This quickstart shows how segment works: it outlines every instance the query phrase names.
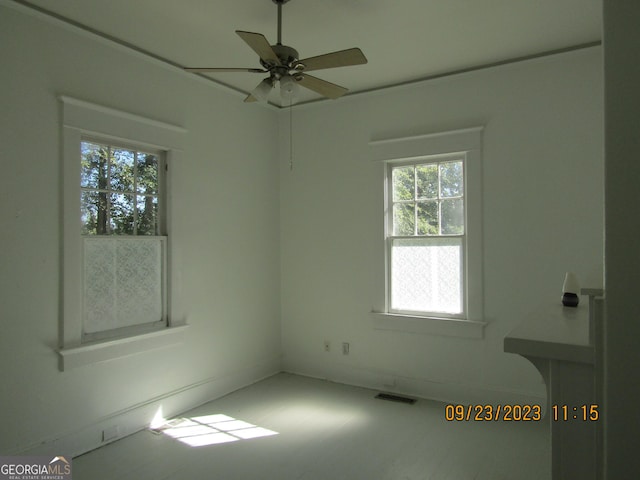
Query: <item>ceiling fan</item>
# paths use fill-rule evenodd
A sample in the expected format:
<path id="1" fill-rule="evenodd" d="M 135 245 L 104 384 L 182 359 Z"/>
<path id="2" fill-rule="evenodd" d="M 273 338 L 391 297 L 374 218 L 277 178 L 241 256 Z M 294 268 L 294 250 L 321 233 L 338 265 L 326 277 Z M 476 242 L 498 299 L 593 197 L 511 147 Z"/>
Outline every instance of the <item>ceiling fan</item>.
<path id="1" fill-rule="evenodd" d="M 359 48 L 353 48 L 329 53 L 300 60 L 298 52 L 294 48 L 282 44 L 281 40 L 282 26 L 282 6 L 290 0 L 272 0 L 277 6 L 278 11 L 277 28 L 277 43 L 271 46 L 263 34 L 237 30 L 236 33 L 258 54 L 262 68 L 228 68 L 186 67 L 185 71 L 203 73 L 235 72 L 268 73 L 267 77 L 245 98 L 244 102 L 265 101 L 271 91 L 279 82 L 281 95 L 284 100 L 291 100 L 294 96 L 299 85 L 311 90 L 325 97 L 332 99 L 338 98 L 346 93 L 349 89 L 307 74 L 308 71 L 363 64 L 367 63 L 367 59 Z"/>

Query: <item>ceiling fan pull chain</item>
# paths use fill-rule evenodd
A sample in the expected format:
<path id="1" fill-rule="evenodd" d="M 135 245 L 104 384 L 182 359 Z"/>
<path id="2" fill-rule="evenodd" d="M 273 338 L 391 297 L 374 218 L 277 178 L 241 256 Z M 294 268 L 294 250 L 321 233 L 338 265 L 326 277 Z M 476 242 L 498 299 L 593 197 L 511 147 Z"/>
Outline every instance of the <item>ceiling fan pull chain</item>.
<path id="1" fill-rule="evenodd" d="M 293 128 L 292 115 L 292 104 L 293 100 L 291 97 L 289 100 L 289 120 L 290 126 L 289 130 L 290 130 L 289 134 L 290 146 L 290 156 L 289 167 L 290 171 L 293 171 L 294 164 L 293 163 L 293 137 L 292 132 Z"/>

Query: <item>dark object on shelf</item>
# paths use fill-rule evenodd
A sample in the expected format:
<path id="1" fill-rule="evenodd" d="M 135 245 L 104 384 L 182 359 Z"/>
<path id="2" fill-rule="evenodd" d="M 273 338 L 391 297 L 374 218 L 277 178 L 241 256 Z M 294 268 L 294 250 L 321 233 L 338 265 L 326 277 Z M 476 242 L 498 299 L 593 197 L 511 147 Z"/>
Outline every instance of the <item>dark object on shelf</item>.
<path id="1" fill-rule="evenodd" d="M 579 298 L 577 294 L 573 293 L 566 293 L 566 291 L 563 295 L 562 300 L 563 305 L 569 307 L 577 307 L 579 303 Z"/>

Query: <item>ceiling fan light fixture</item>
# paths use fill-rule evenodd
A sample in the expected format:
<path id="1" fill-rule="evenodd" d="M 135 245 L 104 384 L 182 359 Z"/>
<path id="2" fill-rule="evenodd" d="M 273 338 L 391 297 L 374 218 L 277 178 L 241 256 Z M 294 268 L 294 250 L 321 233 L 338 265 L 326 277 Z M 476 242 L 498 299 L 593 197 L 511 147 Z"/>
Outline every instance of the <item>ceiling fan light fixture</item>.
<path id="1" fill-rule="evenodd" d="M 288 101 L 293 100 L 297 95 L 299 91 L 299 87 L 293 77 L 289 75 L 285 75 L 280 80 L 280 93 L 283 100 Z"/>
<path id="2" fill-rule="evenodd" d="M 271 77 L 267 77 L 252 91 L 252 95 L 259 101 L 266 102 L 269 95 L 274 86 L 274 84 Z"/>

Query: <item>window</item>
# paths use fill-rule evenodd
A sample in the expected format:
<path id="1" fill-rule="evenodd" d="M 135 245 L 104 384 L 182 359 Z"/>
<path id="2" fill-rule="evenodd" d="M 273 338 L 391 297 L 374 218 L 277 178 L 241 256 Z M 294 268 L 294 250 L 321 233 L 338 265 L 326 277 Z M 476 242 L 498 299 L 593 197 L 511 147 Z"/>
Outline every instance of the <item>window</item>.
<path id="1" fill-rule="evenodd" d="M 165 165 L 179 166 L 186 131 L 180 127 L 64 96 L 60 98 L 62 107 L 63 205 L 63 240 L 62 259 L 63 281 L 62 332 L 58 351 L 61 371 L 180 343 L 187 327 L 179 293 L 181 289 L 169 243 L 170 221 L 170 187 L 165 171 Z"/>
<path id="2" fill-rule="evenodd" d="M 394 312 L 465 317 L 464 258 L 465 230 L 464 199 L 464 157 L 399 165 L 389 162 L 387 181 L 389 204 L 388 213 L 389 311 Z"/>
<path id="3" fill-rule="evenodd" d="M 83 239 L 82 261 L 83 265 L 83 341 L 114 337 L 166 327 L 166 294 L 165 287 L 166 257 L 165 253 L 166 237 L 161 235 L 163 223 L 163 181 L 164 165 L 162 152 L 84 139 L 80 145 L 80 204 L 81 232 Z"/>
<path id="4" fill-rule="evenodd" d="M 384 208 L 383 234 L 376 248 L 373 312 L 374 327 L 378 329 L 483 338 L 482 249 L 481 160 L 482 126 L 467 129 L 402 138 L 370 141 L 371 154 L 384 181 L 379 195 Z"/>

